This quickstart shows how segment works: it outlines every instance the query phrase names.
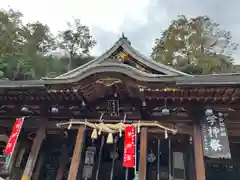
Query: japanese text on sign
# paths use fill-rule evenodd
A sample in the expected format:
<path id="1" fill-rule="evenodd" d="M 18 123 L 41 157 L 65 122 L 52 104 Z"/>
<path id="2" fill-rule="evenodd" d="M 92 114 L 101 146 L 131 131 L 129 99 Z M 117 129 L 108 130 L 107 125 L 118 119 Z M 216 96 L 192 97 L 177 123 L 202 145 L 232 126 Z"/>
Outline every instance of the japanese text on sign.
<path id="1" fill-rule="evenodd" d="M 125 129 L 124 147 L 124 151 L 123 164 L 124 167 L 133 168 L 135 165 L 135 127 L 132 125 L 128 126 L 126 126 Z"/>
<path id="2" fill-rule="evenodd" d="M 204 152 L 205 156 L 219 158 L 230 158 L 231 156 L 229 144 L 226 127 L 225 128 L 224 118 L 223 114 L 219 112 L 217 115 L 214 114 L 210 116 L 206 116 L 204 121 L 202 121 L 202 132 L 203 138 Z"/>
<path id="3" fill-rule="evenodd" d="M 17 118 L 13 128 L 12 132 L 10 136 L 7 144 L 5 148 L 4 153 L 9 156 L 10 155 L 12 154 L 15 147 L 15 145 L 17 141 L 22 125 L 24 120 L 24 118 Z"/>

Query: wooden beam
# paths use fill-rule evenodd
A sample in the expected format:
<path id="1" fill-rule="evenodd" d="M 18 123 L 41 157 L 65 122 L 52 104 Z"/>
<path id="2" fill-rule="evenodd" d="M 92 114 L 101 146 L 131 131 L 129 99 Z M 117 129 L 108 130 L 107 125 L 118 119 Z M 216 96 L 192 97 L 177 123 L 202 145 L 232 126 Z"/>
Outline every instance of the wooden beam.
<path id="1" fill-rule="evenodd" d="M 22 180 L 30 180 L 32 176 L 33 172 L 37 159 L 41 145 L 45 137 L 46 131 L 46 120 L 44 120 L 37 132 L 35 139 L 34 139 L 30 154 L 29 155 L 24 171 L 22 176 Z"/>
<path id="2" fill-rule="evenodd" d="M 81 126 L 78 128 L 78 132 L 75 145 L 74 151 L 69 172 L 68 175 L 68 180 L 76 180 L 80 162 L 81 162 L 81 155 L 83 147 L 84 138 L 85 126 Z"/>
<path id="3" fill-rule="evenodd" d="M 203 149 L 202 141 L 201 136 L 200 125 L 194 124 L 193 131 L 193 137 L 194 149 L 195 165 L 196 176 L 196 180 L 204 180 L 206 179 L 205 174 L 204 158 Z"/>
<path id="4" fill-rule="evenodd" d="M 147 166 L 147 143 L 148 129 L 145 127 L 141 129 L 140 140 L 140 154 L 139 171 L 139 180 L 146 180 Z"/>
<path id="5" fill-rule="evenodd" d="M 41 170 L 43 166 L 44 160 L 45 156 L 44 158 L 45 154 L 44 153 L 40 153 L 37 163 L 36 168 L 34 171 L 34 173 L 32 179 L 33 180 L 38 180 L 41 173 Z"/>
<path id="6" fill-rule="evenodd" d="M 177 124 L 173 127 L 177 129 L 177 134 L 176 136 L 180 135 L 178 134 L 184 135 L 188 135 L 192 136 L 192 126 L 190 125 L 188 125 L 180 123 L 178 124 Z M 165 130 L 157 127 L 155 128 L 148 129 L 148 132 L 158 134 L 164 134 L 165 132 Z M 167 127 L 171 128 L 173 125 L 174 124 L 170 124 L 164 123 L 164 124 L 161 125 L 165 125 L 163 126 Z M 170 134 L 171 136 L 171 133 Z"/>

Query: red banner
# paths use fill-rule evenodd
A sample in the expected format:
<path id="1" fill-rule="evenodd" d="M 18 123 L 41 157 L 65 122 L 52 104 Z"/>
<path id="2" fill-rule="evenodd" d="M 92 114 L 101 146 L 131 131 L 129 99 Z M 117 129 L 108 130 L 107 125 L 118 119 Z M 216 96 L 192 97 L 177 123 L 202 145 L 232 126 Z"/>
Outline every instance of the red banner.
<path id="1" fill-rule="evenodd" d="M 123 165 L 124 167 L 133 168 L 134 168 L 135 164 L 135 127 L 132 125 L 128 126 L 125 127 L 124 146 L 124 150 Z"/>
<path id="2" fill-rule="evenodd" d="M 13 152 L 17 141 L 18 137 L 20 133 L 20 129 L 21 130 L 24 119 L 25 118 L 17 118 L 13 128 L 7 144 L 4 151 L 5 155 L 9 155 L 8 156 L 12 155 Z"/>

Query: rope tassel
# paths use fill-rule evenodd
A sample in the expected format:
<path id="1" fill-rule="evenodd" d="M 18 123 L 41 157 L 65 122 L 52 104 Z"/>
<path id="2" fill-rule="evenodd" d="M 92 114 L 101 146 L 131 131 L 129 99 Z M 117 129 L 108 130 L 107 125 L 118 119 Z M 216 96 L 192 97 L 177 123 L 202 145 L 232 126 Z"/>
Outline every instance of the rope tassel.
<path id="1" fill-rule="evenodd" d="M 72 126 L 72 122 L 71 121 L 68 127 L 68 130 L 70 130 Z"/>
<path id="2" fill-rule="evenodd" d="M 98 134 L 97 129 L 93 129 L 93 131 L 91 135 L 91 139 L 97 139 L 98 138 Z"/>
<path id="3" fill-rule="evenodd" d="M 107 139 L 107 144 L 113 144 L 113 134 L 111 133 L 109 133 Z"/>
<path id="4" fill-rule="evenodd" d="M 168 137 L 168 133 L 166 129 L 165 131 L 165 139 L 169 138 Z"/>

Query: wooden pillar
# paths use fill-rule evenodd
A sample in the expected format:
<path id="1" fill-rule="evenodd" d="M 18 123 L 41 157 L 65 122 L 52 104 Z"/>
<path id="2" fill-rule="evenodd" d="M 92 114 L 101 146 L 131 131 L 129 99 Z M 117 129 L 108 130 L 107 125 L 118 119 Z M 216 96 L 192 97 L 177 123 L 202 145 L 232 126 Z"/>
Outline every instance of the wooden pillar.
<path id="1" fill-rule="evenodd" d="M 205 171 L 204 158 L 202 142 L 201 135 L 200 125 L 194 124 L 193 129 L 193 134 L 194 152 L 195 162 L 196 180 L 204 180 L 206 179 L 205 175 Z"/>
<path id="2" fill-rule="evenodd" d="M 19 149 L 20 144 L 19 141 L 16 145 L 14 150 L 12 156 L 11 160 L 9 164 L 9 171 L 11 175 L 12 172 L 12 168 L 14 167 L 16 160 Z"/>
<path id="3" fill-rule="evenodd" d="M 45 155 L 44 153 L 41 153 L 38 159 L 36 167 L 34 171 L 34 173 L 32 179 L 33 180 L 38 180 L 41 173 L 41 170 L 43 166 Z"/>
<path id="4" fill-rule="evenodd" d="M 81 155 L 83 146 L 84 138 L 85 127 L 84 126 L 80 126 L 78 130 L 78 132 L 75 145 L 74 151 L 71 163 L 70 169 L 68 175 L 68 180 L 76 180 L 80 162 L 81 162 Z"/>
<path id="5" fill-rule="evenodd" d="M 64 173 L 66 168 L 68 153 L 68 151 L 65 144 L 64 143 L 61 149 L 61 154 L 59 158 L 59 164 L 56 177 L 56 180 L 62 180 L 63 178 Z"/>
<path id="6" fill-rule="evenodd" d="M 141 129 L 140 140 L 140 152 L 139 169 L 139 180 L 146 180 L 147 168 L 147 145 L 148 133 L 148 129 L 145 127 Z"/>
<path id="7" fill-rule="evenodd" d="M 36 136 L 33 142 L 33 143 L 28 159 L 22 176 L 22 180 L 30 180 L 32 176 L 33 172 L 37 159 L 41 145 L 45 137 L 46 123 L 46 121 L 44 121 L 41 125 L 39 129 L 37 131 Z"/>

